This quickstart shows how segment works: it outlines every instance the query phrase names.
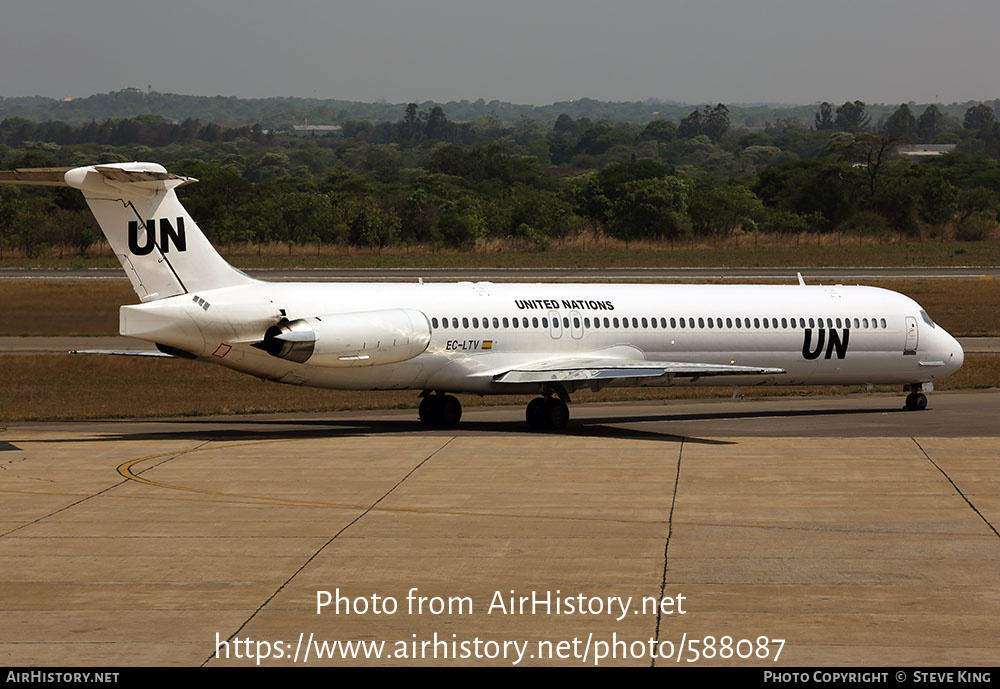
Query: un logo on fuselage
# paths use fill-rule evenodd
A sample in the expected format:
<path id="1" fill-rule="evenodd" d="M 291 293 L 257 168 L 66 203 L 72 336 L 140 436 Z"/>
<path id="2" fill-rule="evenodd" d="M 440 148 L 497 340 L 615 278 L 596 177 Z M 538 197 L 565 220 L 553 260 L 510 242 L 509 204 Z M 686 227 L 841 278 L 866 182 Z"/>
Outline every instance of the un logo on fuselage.
<path id="1" fill-rule="evenodd" d="M 802 354 L 805 359 L 810 360 L 818 359 L 823 352 L 824 346 L 826 344 L 825 359 L 831 359 L 835 350 L 838 359 L 844 359 L 848 348 L 850 329 L 844 329 L 841 335 L 836 329 L 817 328 L 817 340 L 815 349 L 812 348 L 812 327 L 804 330 L 804 339 L 802 349 Z M 827 332 L 829 332 L 829 337 L 827 342 Z"/>
<path id="2" fill-rule="evenodd" d="M 172 244 L 178 252 L 186 252 L 186 238 L 183 217 L 176 217 L 176 227 L 166 218 L 159 219 L 159 242 L 156 241 L 157 219 L 150 219 L 145 222 L 144 244 L 139 244 L 139 221 L 128 221 L 128 246 L 131 253 L 139 256 L 148 255 L 157 246 L 164 255 L 168 253 Z"/>

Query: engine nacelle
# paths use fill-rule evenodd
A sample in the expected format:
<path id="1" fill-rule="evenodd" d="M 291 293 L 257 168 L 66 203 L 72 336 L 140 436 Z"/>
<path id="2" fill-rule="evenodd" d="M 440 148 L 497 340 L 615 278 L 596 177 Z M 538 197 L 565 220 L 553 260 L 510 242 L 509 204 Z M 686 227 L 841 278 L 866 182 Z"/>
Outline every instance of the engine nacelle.
<path id="1" fill-rule="evenodd" d="M 327 315 L 293 320 L 284 319 L 267 330 L 263 340 L 255 346 L 274 356 L 296 362 L 328 367 L 354 367 L 396 363 L 416 357 L 428 348 L 431 337 L 430 323 L 422 312 L 411 309 L 390 309 L 384 310 Z"/>

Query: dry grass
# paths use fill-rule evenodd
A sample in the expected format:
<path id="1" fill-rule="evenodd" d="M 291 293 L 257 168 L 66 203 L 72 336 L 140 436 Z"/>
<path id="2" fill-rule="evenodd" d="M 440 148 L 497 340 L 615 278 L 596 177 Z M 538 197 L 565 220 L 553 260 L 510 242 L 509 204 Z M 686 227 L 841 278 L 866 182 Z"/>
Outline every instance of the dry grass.
<path id="1" fill-rule="evenodd" d="M 1000 264 L 1000 243 L 994 240 L 957 242 L 947 232 L 944 240 L 907 238 L 896 235 L 871 236 L 807 233 L 792 235 L 735 234 L 715 240 L 652 241 L 624 242 L 586 229 L 550 243 L 545 249 L 513 238 L 480 241 L 475 247 L 463 249 L 425 245 L 390 247 L 383 249 L 314 244 L 289 247 L 285 244 L 217 246 L 221 254 L 239 268 L 350 267 L 387 267 L 442 268 L 454 267 L 535 268 L 562 267 L 776 266 L 803 267 L 826 266 L 951 266 Z M 6 252 L 0 260 L 0 267 L 101 268 L 120 267 L 105 241 L 91 248 L 86 257 L 73 256 L 55 246 L 31 260 L 15 252 Z"/>
<path id="2" fill-rule="evenodd" d="M 118 307 L 122 304 L 136 303 L 137 298 L 126 280 L 52 281 L 34 281 L 0 280 L 0 336 L 105 336 L 118 334 Z M 958 336 L 1000 336 L 1000 280 L 984 279 L 980 280 L 888 280 L 867 283 L 901 292 L 921 303 L 932 317 L 951 333 Z"/>
<path id="3" fill-rule="evenodd" d="M 1000 336 L 1000 280 L 984 278 L 976 280 L 900 280 L 874 281 L 866 283 L 903 293 L 920 303 L 932 318 L 955 337 Z"/>
<path id="4" fill-rule="evenodd" d="M 125 357 L 119 356 L 0 356 L 0 421 L 105 418 L 292 412 L 317 412 L 358 409 L 416 408 L 417 396 L 414 391 L 386 392 L 345 392 L 286 386 L 267 382 L 218 367 L 189 361 Z M 574 395 L 575 402 L 726 397 L 732 395 L 732 388 L 622 388 L 593 393 L 585 390 Z M 936 386 L 938 390 L 968 388 L 1000 387 L 1000 355 L 968 355 L 963 370 Z M 860 393 L 862 388 L 744 388 L 745 397 Z M 502 404 L 525 404 L 531 397 L 492 397 L 462 396 L 463 405 Z M 880 388 L 897 392 L 898 388 Z"/>
<path id="5" fill-rule="evenodd" d="M 0 280 L 0 336 L 100 336 L 117 335 L 119 331 L 118 306 L 138 302 L 135 293 L 127 280 L 83 280 L 75 281 Z"/>

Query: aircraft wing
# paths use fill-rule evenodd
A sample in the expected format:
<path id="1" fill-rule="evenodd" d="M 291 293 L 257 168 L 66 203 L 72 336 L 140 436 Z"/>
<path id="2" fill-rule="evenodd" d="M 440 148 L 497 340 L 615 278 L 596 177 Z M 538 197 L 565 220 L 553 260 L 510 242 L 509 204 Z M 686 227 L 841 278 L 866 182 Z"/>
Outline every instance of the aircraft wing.
<path id="1" fill-rule="evenodd" d="M 707 376 L 755 376 L 785 374 L 785 369 L 715 364 L 605 358 L 567 358 L 533 363 L 495 375 L 494 382 L 503 383 L 537 383 L 669 376 L 695 379 Z"/>

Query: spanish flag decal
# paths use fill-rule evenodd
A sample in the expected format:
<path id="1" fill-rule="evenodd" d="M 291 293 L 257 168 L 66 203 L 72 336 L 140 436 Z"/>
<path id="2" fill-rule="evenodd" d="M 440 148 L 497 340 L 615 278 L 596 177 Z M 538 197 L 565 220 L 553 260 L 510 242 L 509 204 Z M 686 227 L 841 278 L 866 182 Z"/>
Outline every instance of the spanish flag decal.
<path id="1" fill-rule="evenodd" d="M 493 346 L 493 341 L 491 340 L 484 340 L 482 343 L 482 350 L 491 350 Z"/>

